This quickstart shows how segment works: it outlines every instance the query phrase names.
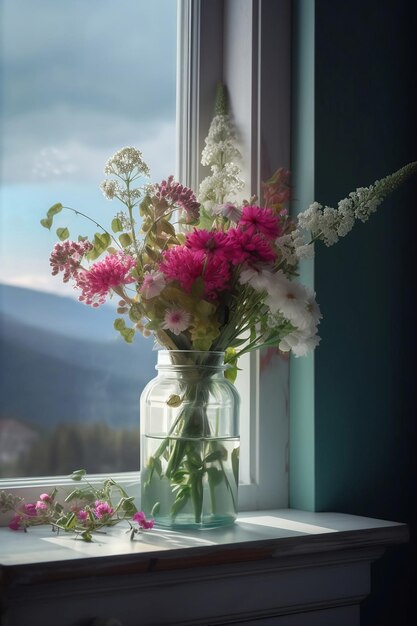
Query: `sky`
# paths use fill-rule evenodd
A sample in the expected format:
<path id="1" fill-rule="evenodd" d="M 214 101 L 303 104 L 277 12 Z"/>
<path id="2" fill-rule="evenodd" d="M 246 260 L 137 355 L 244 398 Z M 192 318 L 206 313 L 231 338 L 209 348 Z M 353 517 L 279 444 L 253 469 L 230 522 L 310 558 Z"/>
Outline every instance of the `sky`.
<path id="1" fill-rule="evenodd" d="M 107 226 L 121 206 L 104 198 L 98 186 L 104 180 L 103 169 L 108 158 L 121 147 L 131 145 L 140 149 L 151 170 L 151 180 L 159 181 L 175 171 L 176 0 L 4 0 L 0 0 L 0 282 L 74 296 L 74 291 L 49 273 L 49 253 L 57 239 L 54 230 L 47 232 L 39 223 L 49 207 L 56 202 L 78 209 Z M 93 233 L 87 223 L 68 214 L 61 214 L 54 227 L 69 226 L 72 237 Z"/>

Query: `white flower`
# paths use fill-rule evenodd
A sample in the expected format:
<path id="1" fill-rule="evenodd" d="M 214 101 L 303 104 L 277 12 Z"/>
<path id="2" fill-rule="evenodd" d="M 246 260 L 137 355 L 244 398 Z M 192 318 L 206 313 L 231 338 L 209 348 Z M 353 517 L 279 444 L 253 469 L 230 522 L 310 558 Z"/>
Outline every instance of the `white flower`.
<path id="1" fill-rule="evenodd" d="M 113 180 L 106 180 L 101 183 L 100 188 L 102 189 L 104 196 L 111 201 L 120 190 L 117 181 Z"/>
<path id="2" fill-rule="evenodd" d="M 144 275 L 143 283 L 140 290 L 144 298 L 149 299 L 159 295 L 165 286 L 165 278 L 162 272 L 158 272 L 154 270 L 152 270 Z"/>
<path id="3" fill-rule="evenodd" d="M 323 316 L 322 315 L 318 304 L 316 300 L 316 295 L 314 291 L 307 287 L 305 287 L 307 294 L 307 309 L 311 315 L 313 322 L 313 326 L 316 327 L 320 322 Z"/>
<path id="4" fill-rule="evenodd" d="M 133 147 L 124 147 L 115 153 L 107 162 L 104 171 L 105 174 L 115 174 L 125 176 L 123 175 L 131 174 L 136 168 L 140 174 L 147 176 L 150 174 L 148 166 L 143 160 L 141 151 Z"/>
<path id="5" fill-rule="evenodd" d="M 285 336 L 281 341 L 279 345 L 279 349 L 284 352 L 292 351 L 295 357 L 305 356 L 309 352 L 315 349 L 320 341 L 320 337 L 315 333 L 311 334 L 302 331 L 296 330 Z"/>
<path id="6" fill-rule="evenodd" d="M 226 218 L 231 221 L 233 221 L 237 223 L 240 219 L 242 214 L 242 209 L 230 203 L 218 205 L 212 207 L 211 212 L 216 215 L 220 215 Z"/>
<path id="7" fill-rule="evenodd" d="M 279 312 L 297 328 L 304 328 L 308 326 L 310 322 L 310 314 L 307 308 L 307 302 L 309 295 L 304 286 L 294 281 L 289 281 L 284 275 L 282 271 L 275 273 L 273 283 L 268 286 L 266 302 L 272 314 Z"/>
<path id="8" fill-rule="evenodd" d="M 264 291 L 268 292 L 272 287 L 276 280 L 277 274 L 265 269 L 259 271 L 247 265 L 241 272 L 239 278 L 239 282 L 242 284 L 250 284 L 254 290 L 259 292 Z"/>
<path id="9" fill-rule="evenodd" d="M 164 318 L 164 323 L 162 326 L 163 329 L 169 330 L 176 335 L 178 335 L 189 327 L 191 320 L 191 314 L 183 309 L 179 308 L 174 308 L 166 311 Z"/>
<path id="10" fill-rule="evenodd" d="M 356 219 L 366 222 L 379 205 L 389 193 L 396 189 L 407 178 L 417 170 L 417 161 L 405 166 L 396 172 L 376 182 L 368 187 L 361 187 L 350 193 L 348 197 L 340 201 L 337 209 L 329 207 L 323 208 L 319 203 L 315 202 L 305 211 L 298 215 L 298 224 L 301 229 L 309 230 L 315 238 L 320 239 L 328 246 L 332 245 L 351 230 Z"/>

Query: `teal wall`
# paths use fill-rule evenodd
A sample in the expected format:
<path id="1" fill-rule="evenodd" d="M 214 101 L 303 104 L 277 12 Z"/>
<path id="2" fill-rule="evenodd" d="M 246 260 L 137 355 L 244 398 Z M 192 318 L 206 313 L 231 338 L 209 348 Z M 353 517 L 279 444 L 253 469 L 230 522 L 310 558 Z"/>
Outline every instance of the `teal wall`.
<path id="1" fill-rule="evenodd" d="M 358 223 L 347 237 L 331 248 L 317 247 L 312 278 L 324 318 L 320 327 L 322 341 L 309 365 L 292 362 L 291 420 L 290 505 L 296 508 L 331 510 L 409 522 L 413 539 L 407 547 L 398 549 L 374 566 L 374 592 L 363 608 L 363 623 L 372 626 L 388 623 L 400 626 L 410 623 L 415 592 L 410 585 L 416 557 L 414 534 L 417 530 L 417 476 L 416 467 L 417 419 L 416 376 L 412 369 L 417 358 L 415 293 L 416 289 L 417 180 L 410 181 L 385 201 L 366 224 Z M 353 0 L 347 3 L 330 0 L 300 0 L 294 3 L 294 105 L 293 167 L 295 180 L 294 196 L 308 202 L 314 199 L 331 206 L 357 187 L 367 185 L 417 158 L 417 3 L 406 0 Z"/>

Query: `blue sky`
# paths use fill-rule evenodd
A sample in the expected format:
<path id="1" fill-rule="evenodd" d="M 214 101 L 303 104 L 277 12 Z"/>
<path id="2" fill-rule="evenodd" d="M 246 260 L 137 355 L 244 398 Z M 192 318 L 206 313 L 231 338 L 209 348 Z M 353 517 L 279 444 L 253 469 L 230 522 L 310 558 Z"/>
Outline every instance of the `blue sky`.
<path id="1" fill-rule="evenodd" d="M 105 199 L 99 188 L 106 160 L 117 150 L 127 144 L 140 148 L 151 169 L 153 180 L 159 180 L 175 172 L 175 82 L 176 60 L 176 0 L 25 0 L 0 0 L 0 157 L 0 281 L 58 293 L 74 294 L 71 288 L 65 288 L 59 279 L 50 277 L 48 257 L 57 236 L 42 228 L 39 223 L 49 206 L 59 201 L 86 213 L 107 226 L 121 206 Z M 69 225 L 73 236 L 92 232 L 80 219 L 62 215 L 56 225 Z"/>

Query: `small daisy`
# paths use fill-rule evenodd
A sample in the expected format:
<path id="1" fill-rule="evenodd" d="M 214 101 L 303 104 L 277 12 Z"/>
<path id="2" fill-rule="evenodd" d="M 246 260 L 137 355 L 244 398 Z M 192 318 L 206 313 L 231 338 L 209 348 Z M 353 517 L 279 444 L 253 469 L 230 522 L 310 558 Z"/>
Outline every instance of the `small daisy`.
<path id="1" fill-rule="evenodd" d="M 178 335 L 189 327 L 191 319 L 191 314 L 183 309 L 179 308 L 174 308 L 166 311 L 164 318 L 164 323 L 161 327 L 170 331 L 176 335 Z"/>
<path id="2" fill-rule="evenodd" d="M 150 299 L 154 297 L 159 295 L 165 286 L 165 278 L 162 272 L 158 272 L 154 270 L 152 270 L 144 275 L 143 283 L 140 290 L 145 299 Z"/>

